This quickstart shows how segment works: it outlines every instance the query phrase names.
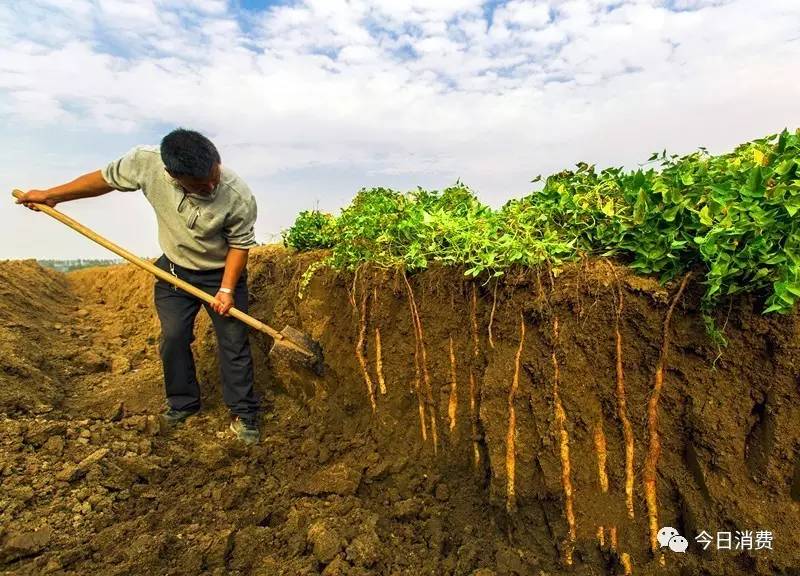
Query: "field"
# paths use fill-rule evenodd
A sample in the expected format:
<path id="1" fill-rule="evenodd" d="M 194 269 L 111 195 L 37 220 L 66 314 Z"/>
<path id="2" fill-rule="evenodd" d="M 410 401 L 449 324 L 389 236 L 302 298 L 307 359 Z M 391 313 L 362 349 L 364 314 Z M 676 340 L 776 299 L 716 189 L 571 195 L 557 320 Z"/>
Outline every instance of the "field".
<path id="1" fill-rule="evenodd" d="M 287 247 L 267 246 L 250 252 L 251 314 L 279 328 L 289 323 L 310 333 L 325 350 L 326 371 L 318 377 L 289 364 L 270 362 L 267 338 L 252 334 L 258 391 L 264 396 L 263 441 L 254 448 L 239 447 L 228 433 L 210 321 L 201 313 L 194 345 L 205 404 L 202 416 L 173 431 L 162 430 L 157 419 L 163 400 L 151 277 L 128 265 L 59 273 L 27 260 L 0 263 L 0 570 L 10 574 L 506 575 L 605 574 L 796 575 L 800 561 L 800 320 L 797 313 L 796 197 L 800 197 L 798 134 L 786 133 L 745 145 L 728 155 L 658 156 L 652 169 L 598 171 L 587 165 L 546 178 L 542 191 L 493 211 L 461 185 L 440 193 L 364 190 L 339 216 L 305 212 L 285 235 Z M 703 550 L 693 538 L 700 532 L 772 531 L 772 550 Z M 690 541 L 686 555 L 659 549 L 655 534 L 661 526 L 673 526 Z"/>

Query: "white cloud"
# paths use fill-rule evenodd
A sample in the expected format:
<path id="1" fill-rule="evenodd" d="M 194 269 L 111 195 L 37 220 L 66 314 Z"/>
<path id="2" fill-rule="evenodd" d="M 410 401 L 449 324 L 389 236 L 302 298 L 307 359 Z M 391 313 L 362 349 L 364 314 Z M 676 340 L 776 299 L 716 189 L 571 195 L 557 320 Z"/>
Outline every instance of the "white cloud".
<path id="1" fill-rule="evenodd" d="M 364 175 L 364 183 L 401 182 L 410 187 L 422 181 L 445 186 L 460 177 L 494 204 L 526 191 L 531 176 L 565 167 L 581 159 L 602 164 L 634 164 L 664 146 L 682 152 L 703 145 L 722 151 L 745 139 L 800 124 L 800 84 L 792 82 L 800 56 L 800 5 L 794 0 L 550 0 L 509 0 L 490 9 L 478 1 L 311 0 L 275 6 L 257 15 L 237 11 L 235 4 L 215 0 L 73 1 L 30 0 L 17 9 L 0 3 L 0 116 L 19 130 L 45 125 L 67 139 L 76 131 L 129 138 L 138 133 L 156 142 L 166 126 L 184 125 L 204 130 L 216 140 L 230 164 L 256 184 L 265 210 L 260 230 L 272 232 L 290 223 L 291 215 L 328 193 L 343 199 L 353 194 L 353 178 L 326 186 L 302 178 L 312 170 Z M 57 181 L 75 175 L 65 169 L 38 172 Z M 104 145 L 94 157 L 105 158 L 125 151 Z M 293 173 L 291 198 L 277 194 Z M 0 167 L 8 183 L 19 161 Z M 48 148 L 47 138 L 30 144 L 44 153 Z M 69 150 L 58 158 L 68 168 Z"/>
<path id="2" fill-rule="evenodd" d="M 513 0 L 495 10 L 493 21 L 494 26 L 540 28 L 550 22 L 550 13 L 551 7 L 548 2 L 541 2 L 535 3 L 524 0 Z"/>
<path id="3" fill-rule="evenodd" d="M 709 7 L 720 6 L 731 0 L 674 0 L 672 4 L 675 10 L 697 10 Z"/>
<path id="4" fill-rule="evenodd" d="M 107 25 L 113 27 L 123 26 L 127 28 L 139 29 L 159 24 L 159 14 L 154 0 L 138 0 L 135 2 L 129 2 L 125 0 L 98 0 L 98 8 L 103 14 Z"/>
<path id="5" fill-rule="evenodd" d="M 36 126 L 45 126 L 58 123 L 68 119 L 69 115 L 62 107 L 57 99 L 50 95 L 32 90 L 16 90 L 10 96 L 10 100 L 5 111 L 10 116 L 18 115 L 28 119 Z"/>
<path id="6" fill-rule="evenodd" d="M 194 10 L 202 14 L 215 16 L 225 14 L 229 3 L 225 0 L 158 0 L 158 5 L 162 8 L 166 9 L 189 10 Z"/>

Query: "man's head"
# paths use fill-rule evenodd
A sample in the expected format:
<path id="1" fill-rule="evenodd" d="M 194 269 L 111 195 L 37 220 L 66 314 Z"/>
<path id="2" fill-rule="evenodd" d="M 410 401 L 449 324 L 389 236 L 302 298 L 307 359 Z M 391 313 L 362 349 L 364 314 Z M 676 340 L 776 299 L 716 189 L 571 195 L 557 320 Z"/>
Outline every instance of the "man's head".
<path id="1" fill-rule="evenodd" d="M 179 128 L 167 134 L 162 140 L 160 146 L 161 156 L 167 171 L 179 184 L 186 192 L 202 195 L 210 194 L 219 183 L 221 172 L 220 166 L 221 160 L 219 153 L 213 143 L 199 132 Z"/>

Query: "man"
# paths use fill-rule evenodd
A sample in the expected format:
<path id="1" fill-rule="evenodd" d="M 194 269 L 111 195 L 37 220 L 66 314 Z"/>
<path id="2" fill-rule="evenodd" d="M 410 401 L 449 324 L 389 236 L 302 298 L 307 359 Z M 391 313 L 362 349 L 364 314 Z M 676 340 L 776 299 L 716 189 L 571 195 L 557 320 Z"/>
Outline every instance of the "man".
<path id="1" fill-rule="evenodd" d="M 214 296 L 215 304 L 209 305 L 161 280 L 156 280 L 154 296 L 162 331 L 160 349 L 168 408 L 161 419 L 172 427 L 200 410 L 200 395 L 191 348 L 194 320 L 202 304 L 211 317 L 217 337 L 224 399 L 234 417 L 230 427 L 239 439 L 249 444 L 258 443 L 258 404 L 253 385 L 253 367 L 246 325 L 228 315 L 231 306 L 247 312 L 248 298 L 246 266 L 249 248 L 256 245 L 253 229 L 257 211 L 255 199 L 245 182 L 221 163 L 220 155 L 211 141 L 195 131 L 177 129 L 164 137 L 159 148 L 140 146 L 100 170 L 86 174 L 69 183 L 45 190 L 31 190 L 16 201 L 36 210 L 35 202 L 53 206 L 64 201 L 100 196 L 113 190 L 126 191 L 141 190 L 154 208 L 158 224 L 159 241 L 163 254 L 156 262 L 157 266 Z"/>

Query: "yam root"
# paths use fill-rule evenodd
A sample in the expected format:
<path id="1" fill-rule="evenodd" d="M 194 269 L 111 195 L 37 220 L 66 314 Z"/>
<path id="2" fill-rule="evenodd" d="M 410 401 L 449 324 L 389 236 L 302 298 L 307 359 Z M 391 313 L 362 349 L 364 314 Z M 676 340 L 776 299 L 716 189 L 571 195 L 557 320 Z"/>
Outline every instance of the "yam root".
<path id="1" fill-rule="evenodd" d="M 616 381 L 617 412 L 623 429 L 623 436 L 625 447 L 625 484 L 626 506 L 629 518 L 633 520 L 635 516 L 633 503 L 634 491 L 634 438 L 632 426 L 628 417 L 623 362 L 623 343 L 620 328 L 620 321 L 623 310 L 623 294 L 613 265 L 608 263 L 615 278 L 617 286 L 617 304 L 615 312 L 615 347 Z"/>
<path id="2" fill-rule="evenodd" d="M 415 368 L 414 388 L 417 397 L 421 431 L 423 442 L 427 442 L 427 431 L 425 407 L 421 390 L 421 363 L 420 342 L 415 313 L 415 305 L 413 297 L 413 291 L 404 273 L 403 276 L 407 290 L 411 320 L 414 332 L 415 344 L 415 350 L 414 354 Z"/>
<path id="3" fill-rule="evenodd" d="M 382 346 L 380 328 L 376 326 L 375 331 L 376 364 L 376 370 L 380 393 L 384 396 L 387 392 L 383 370 L 382 350 Z"/>
<path id="4" fill-rule="evenodd" d="M 376 413 L 376 403 L 373 383 L 368 369 L 364 351 L 366 340 L 367 317 L 366 319 L 368 294 L 364 291 L 361 301 L 359 321 L 359 334 L 355 350 L 357 359 L 361 368 L 366 385 L 371 406 L 373 413 Z"/>
<path id="5" fill-rule="evenodd" d="M 406 276 L 404 275 L 405 282 L 408 290 L 412 316 L 416 329 L 420 354 L 419 362 L 425 387 L 425 395 L 426 403 L 429 407 L 429 413 L 431 429 L 431 435 L 435 454 L 438 453 L 438 440 L 436 412 L 427 364 L 427 354 L 424 341 L 424 332 L 412 288 Z"/>
<path id="6" fill-rule="evenodd" d="M 489 323 L 488 328 L 488 339 L 490 347 L 494 349 L 494 343 L 492 330 L 494 317 L 495 315 L 497 299 L 497 291 L 498 283 L 496 282 L 494 287 L 493 294 L 493 302 L 491 310 Z"/>
<path id="7" fill-rule="evenodd" d="M 515 446 L 516 424 L 516 415 L 514 403 L 519 381 L 519 371 L 525 336 L 525 325 L 523 316 L 520 313 L 520 340 L 515 360 L 515 369 L 510 388 L 508 398 L 509 417 L 506 441 L 506 462 L 507 484 L 507 498 L 506 505 L 507 511 L 511 512 L 515 507 L 516 503 L 515 496 Z"/>
<path id="8" fill-rule="evenodd" d="M 449 423 L 449 429 L 451 434 L 455 431 L 457 414 L 457 381 L 456 364 L 453 339 L 451 335 L 449 339 L 450 367 L 451 367 L 451 384 L 448 409 Z"/>
<path id="9" fill-rule="evenodd" d="M 571 478 L 569 443 L 569 436 L 566 427 L 566 415 L 560 399 L 559 392 L 560 370 L 556 351 L 559 337 L 559 327 L 558 318 L 554 316 L 553 327 L 554 345 L 552 353 L 552 361 L 554 369 L 553 390 L 555 420 L 558 431 L 560 455 L 562 467 L 562 482 L 565 498 L 565 514 L 568 526 L 568 536 L 564 544 L 564 561 L 567 566 L 571 566 L 573 562 L 573 554 L 576 537 L 576 526 L 573 505 L 574 493 Z"/>
<path id="10" fill-rule="evenodd" d="M 472 442 L 473 452 L 473 463 L 476 470 L 479 469 L 481 460 L 478 442 L 478 437 L 476 397 L 476 386 L 474 374 L 472 368 L 470 368 L 470 399 L 471 421 Z"/>
<path id="11" fill-rule="evenodd" d="M 657 465 L 661 447 L 658 429 L 658 404 L 663 385 L 664 375 L 669 348 L 669 325 L 674 309 L 682 294 L 691 275 L 690 271 L 684 277 L 676 294 L 672 300 L 664 320 L 662 346 L 654 377 L 654 384 L 647 410 L 647 426 L 649 438 L 648 451 L 643 471 L 643 483 L 647 507 L 651 549 L 654 554 L 658 553 L 659 548 L 657 537 L 659 527 L 656 483 L 657 475 Z M 661 554 L 659 562 L 664 563 L 664 558 Z"/>

